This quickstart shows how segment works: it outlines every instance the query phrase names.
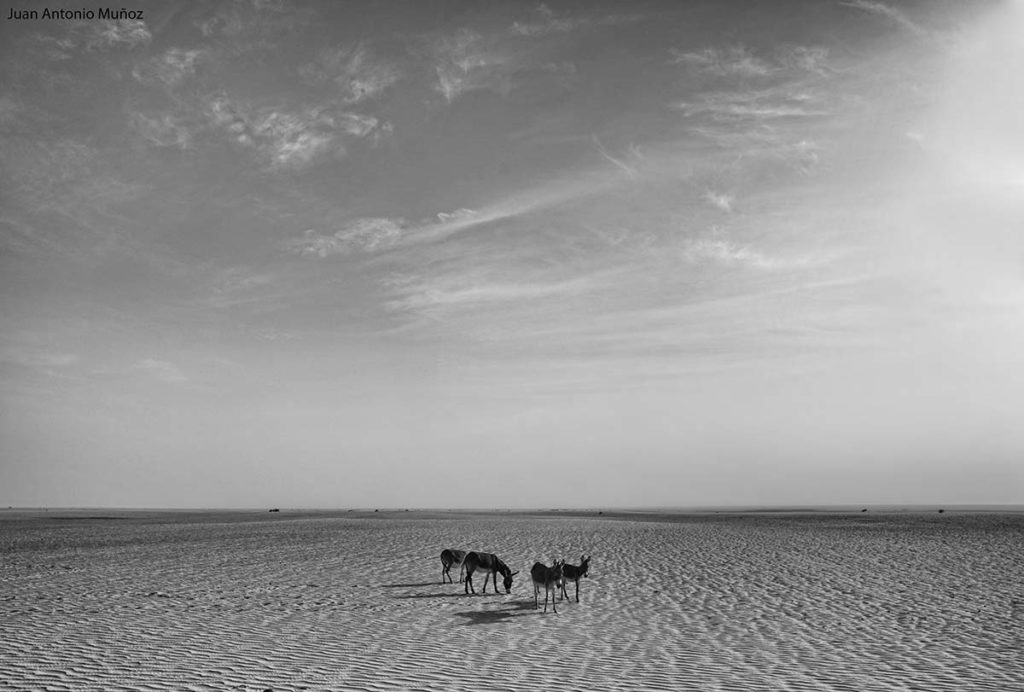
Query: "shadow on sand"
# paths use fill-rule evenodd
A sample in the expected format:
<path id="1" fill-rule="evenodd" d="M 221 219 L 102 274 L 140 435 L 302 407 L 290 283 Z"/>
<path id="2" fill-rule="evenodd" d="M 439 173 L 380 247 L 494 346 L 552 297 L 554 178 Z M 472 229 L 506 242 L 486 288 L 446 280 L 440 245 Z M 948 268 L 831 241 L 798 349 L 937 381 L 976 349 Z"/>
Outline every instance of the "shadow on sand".
<path id="1" fill-rule="evenodd" d="M 440 584 L 436 581 L 425 582 L 409 583 L 387 584 L 382 585 L 382 588 L 405 588 L 422 587 L 439 585 Z"/>
<path id="2" fill-rule="evenodd" d="M 529 611 L 534 611 L 534 604 L 532 600 L 522 600 L 510 602 L 507 607 L 497 610 L 475 611 L 466 611 L 454 613 L 455 616 L 465 619 L 467 625 L 491 624 L 501 622 L 516 617 L 524 615 Z"/>
<path id="3" fill-rule="evenodd" d="M 464 594 L 460 593 L 440 592 L 434 593 L 421 593 L 411 594 L 395 595 L 394 598 L 399 599 L 431 599 L 454 598 L 464 597 Z"/>

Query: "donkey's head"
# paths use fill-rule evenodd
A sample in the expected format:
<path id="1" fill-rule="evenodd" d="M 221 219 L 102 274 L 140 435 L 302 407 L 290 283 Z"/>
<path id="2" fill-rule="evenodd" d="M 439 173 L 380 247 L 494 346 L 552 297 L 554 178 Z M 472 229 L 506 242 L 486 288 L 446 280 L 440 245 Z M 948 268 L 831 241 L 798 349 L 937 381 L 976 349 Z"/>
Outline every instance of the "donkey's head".
<path id="1" fill-rule="evenodd" d="M 503 576 L 503 585 L 507 594 L 510 594 L 513 582 L 514 575 L 518 574 L 518 571 L 512 572 L 506 567 L 504 571 L 502 572 Z"/>
<path id="2" fill-rule="evenodd" d="M 587 577 L 589 568 L 590 556 L 582 555 L 578 573 L 580 577 Z"/>

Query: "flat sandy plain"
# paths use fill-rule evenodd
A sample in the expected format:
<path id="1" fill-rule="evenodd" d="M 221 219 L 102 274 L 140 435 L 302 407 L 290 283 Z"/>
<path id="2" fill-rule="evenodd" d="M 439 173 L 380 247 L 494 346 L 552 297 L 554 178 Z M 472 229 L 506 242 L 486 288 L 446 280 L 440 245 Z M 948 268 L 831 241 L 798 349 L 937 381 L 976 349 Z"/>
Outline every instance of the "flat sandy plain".
<path id="1" fill-rule="evenodd" d="M 708 690 L 994 690 L 1024 690 L 1024 514 L 1017 512 L 707 512 L 699 513 L 496 512 L 254 512 L 0 511 L 0 690 Z M 460 583 L 441 585 L 440 551 L 447 546 L 495 552 L 520 573 L 511 594 L 466 596 Z M 535 610 L 529 566 L 559 556 L 576 563 L 582 551 L 592 555 L 591 577 L 581 582 L 581 602 L 560 601 L 558 615 Z"/>

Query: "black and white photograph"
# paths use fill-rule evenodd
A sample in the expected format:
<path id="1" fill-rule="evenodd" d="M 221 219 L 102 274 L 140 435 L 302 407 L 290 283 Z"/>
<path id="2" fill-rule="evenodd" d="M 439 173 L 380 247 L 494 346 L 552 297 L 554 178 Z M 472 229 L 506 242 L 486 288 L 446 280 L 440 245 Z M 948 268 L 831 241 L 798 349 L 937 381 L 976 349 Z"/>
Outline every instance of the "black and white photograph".
<path id="1" fill-rule="evenodd" d="M 28 0 L 0 5 L 0 690 L 318 692 L 587 690 L 729 692 L 1012 692 L 1024 680 L 1024 0 L 144 0 L 115 6 L 63 0 Z"/>

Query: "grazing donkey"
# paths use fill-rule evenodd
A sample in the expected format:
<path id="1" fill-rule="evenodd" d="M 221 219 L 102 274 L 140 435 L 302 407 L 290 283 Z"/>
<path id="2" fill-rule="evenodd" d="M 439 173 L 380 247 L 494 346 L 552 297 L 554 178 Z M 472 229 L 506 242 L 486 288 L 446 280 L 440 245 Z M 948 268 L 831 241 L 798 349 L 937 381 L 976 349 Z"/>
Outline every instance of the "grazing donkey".
<path id="1" fill-rule="evenodd" d="M 545 590 L 545 601 L 544 612 L 546 612 L 549 593 L 553 610 L 557 615 L 557 608 L 555 602 L 555 595 L 559 588 L 563 586 L 563 568 L 564 562 L 556 561 L 552 567 L 548 567 L 540 562 L 536 562 L 531 569 L 531 577 L 533 582 L 535 595 L 535 609 L 539 609 L 539 591 L 542 585 Z"/>
<path id="2" fill-rule="evenodd" d="M 497 573 L 502 574 L 504 587 L 507 594 L 511 592 L 513 577 L 518 571 L 514 572 L 494 554 L 470 552 L 465 555 L 463 562 L 463 568 L 465 572 L 465 593 L 476 593 L 472 581 L 473 574 L 478 570 L 484 573 L 485 579 L 482 593 L 486 593 L 487 580 L 493 575 L 495 593 L 498 593 L 497 580 Z"/>
<path id="3" fill-rule="evenodd" d="M 453 549 L 444 549 L 441 553 L 440 557 L 442 565 L 442 584 L 446 583 L 445 579 L 447 576 L 447 583 L 454 583 L 451 577 L 450 572 L 451 567 L 458 564 L 460 568 L 460 584 L 463 580 L 462 575 L 462 564 L 466 554 L 465 551 Z"/>
<path id="4" fill-rule="evenodd" d="M 563 563 L 562 573 L 563 579 L 561 583 L 561 589 L 562 599 L 568 598 L 565 586 L 566 581 L 571 581 L 575 583 L 576 597 L 576 602 L 579 602 L 579 580 L 584 577 L 588 576 L 590 556 L 581 556 L 581 564 L 577 566 Z"/>

